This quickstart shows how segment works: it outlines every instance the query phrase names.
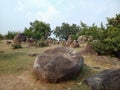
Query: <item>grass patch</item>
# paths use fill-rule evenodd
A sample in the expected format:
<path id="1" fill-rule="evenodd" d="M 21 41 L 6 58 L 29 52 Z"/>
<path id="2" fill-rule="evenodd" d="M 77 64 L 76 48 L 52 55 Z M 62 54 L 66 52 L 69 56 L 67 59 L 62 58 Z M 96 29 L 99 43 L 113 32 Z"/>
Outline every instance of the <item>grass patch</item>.
<path id="1" fill-rule="evenodd" d="M 35 80 L 32 69 L 34 61 L 36 57 L 31 57 L 27 55 L 31 54 L 36 53 L 40 54 L 41 53 L 45 50 L 49 48 L 51 48 L 55 47 L 55 46 L 39 48 L 35 47 L 26 48 L 27 46 L 27 44 L 24 44 L 22 45 L 23 47 L 19 49 L 12 49 L 10 45 L 9 47 L 6 43 L 6 41 L 0 41 L 3 43 L 0 43 L 0 51 L 3 51 L 3 53 L 0 53 L 0 76 L 8 76 L 0 83 L 3 83 L 3 86 L 7 87 L 5 86 L 6 82 L 9 83 L 11 82 L 7 82 L 6 80 L 13 82 L 14 82 L 11 86 L 6 86 L 9 88 L 13 88 L 13 86 L 16 86 L 14 90 L 19 90 L 19 89 L 21 86 L 19 85 L 22 85 L 22 88 L 21 90 L 34 90 L 32 89 L 40 90 L 44 90 L 42 89 L 49 90 L 89 90 L 86 85 L 83 85 L 82 83 L 84 80 L 86 78 L 98 72 L 99 72 L 104 69 L 104 66 L 108 66 L 105 64 L 107 64 L 106 62 L 104 63 L 97 62 L 100 60 L 105 59 L 107 58 L 101 57 L 103 58 L 99 57 L 99 58 L 95 56 L 84 56 L 84 64 L 78 77 L 73 79 L 73 80 L 63 82 L 55 84 L 51 84 L 47 83 L 48 84 L 38 81 L 39 80 Z M 25 84 L 21 79 L 19 83 L 18 84 L 18 86 L 15 82 L 16 81 L 14 77 L 14 81 L 11 80 L 13 79 L 9 79 L 10 75 L 15 76 L 16 76 L 16 79 L 19 80 L 18 77 L 18 76 L 22 76 L 23 80 L 24 81 L 25 81 L 28 86 L 25 85 L 23 84 Z M 75 48 L 74 50 L 78 52 L 84 49 L 82 48 L 84 47 L 79 47 L 81 48 Z M 94 70 L 93 67 L 96 66 L 100 67 L 100 70 Z M 5 81 L 5 83 L 2 82 Z M 31 89 L 28 88 L 31 87 Z M 111 58 L 110 59 L 114 59 L 112 58 Z M 28 85 L 33 85 L 31 86 Z M 113 60 L 109 60 L 111 61 Z M 2 80 L 1 78 L 0 80 Z M 17 89 L 16 88 L 17 86 Z"/>
<path id="2" fill-rule="evenodd" d="M 81 83 L 85 80 L 84 79 L 93 74 L 93 70 L 90 68 L 92 67 L 90 67 L 85 64 L 84 64 L 82 69 L 79 75 L 74 81 L 75 82 L 73 87 L 71 88 L 74 90 L 88 90 L 87 86 Z"/>
<path id="3" fill-rule="evenodd" d="M 44 51 L 44 49 L 42 48 L 37 48 L 33 47 L 29 48 L 26 48 L 26 44 L 23 45 L 24 47 L 20 49 L 12 49 L 10 45 L 9 47 L 6 43 L 6 41 L 2 41 L 2 43 L 0 43 L 0 50 L 5 52 L 1 53 L 0 54 L 0 74 L 19 74 L 24 72 L 25 71 L 31 71 L 33 66 L 33 63 L 36 57 L 32 57 L 28 56 L 28 54 L 33 53 L 40 53 Z"/>
<path id="4" fill-rule="evenodd" d="M 28 56 L 24 57 L 18 57 L 19 54 L 17 54 L 17 55 L 12 57 L 12 54 L 10 57 L 9 55 L 5 57 L 2 58 L 5 58 L 1 60 L 0 58 L 0 73 L 5 74 L 15 74 L 20 73 L 27 70 L 31 70 L 32 68 L 32 64 L 34 60 L 35 59 L 31 57 L 30 59 Z"/>
<path id="5" fill-rule="evenodd" d="M 18 52 L 13 52 L 9 53 L 0 53 L 0 60 L 11 60 L 16 59 L 21 56 L 24 56 L 25 54 L 26 53 Z"/>

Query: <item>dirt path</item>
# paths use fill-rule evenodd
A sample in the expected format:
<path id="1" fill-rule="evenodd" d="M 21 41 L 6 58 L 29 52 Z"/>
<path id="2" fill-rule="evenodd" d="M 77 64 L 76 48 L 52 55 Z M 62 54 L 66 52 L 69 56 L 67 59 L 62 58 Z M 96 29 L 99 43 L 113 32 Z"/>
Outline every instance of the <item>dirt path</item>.
<path id="1" fill-rule="evenodd" d="M 11 75 L 0 75 L 0 90 L 36 90 L 31 86 L 29 85 L 31 84 L 26 83 L 25 80 L 21 79 L 19 76 Z"/>
<path id="2" fill-rule="evenodd" d="M 36 79 L 32 76 L 33 75 L 29 73 L 31 72 L 26 72 L 22 74 L 17 76 L 18 75 L 0 75 L 0 90 L 66 90 L 74 84 L 74 83 L 73 81 L 65 82 L 57 84 L 42 83 L 40 81 L 34 80 Z"/>

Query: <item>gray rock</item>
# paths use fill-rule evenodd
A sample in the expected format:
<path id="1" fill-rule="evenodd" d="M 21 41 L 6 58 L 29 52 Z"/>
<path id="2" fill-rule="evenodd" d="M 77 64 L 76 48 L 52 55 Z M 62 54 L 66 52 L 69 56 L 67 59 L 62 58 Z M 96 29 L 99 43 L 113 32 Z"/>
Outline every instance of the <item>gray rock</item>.
<path id="1" fill-rule="evenodd" d="M 91 90 L 120 90 L 120 69 L 109 69 L 105 70 L 99 73 L 88 78 L 84 80 L 84 82 L 90 89 Z"/>
<path id="2" fill-rule="evenodd" d="M 46 50 L 46 51 L 37 57 L 34 63 L 33 68 L 34 72 L 37 77 L 38 78 L 43 81 L 45 82 L 49 82 L 53 83 L 60 82 L 66 80 L 73 79 L 71 78 L 76 78 L 78 75 L 83 65 L 83 57 L 81 56 L 73 50 L 69 48 L 65 47 L 56 47 L 58 48 L 54 48 Z"/>

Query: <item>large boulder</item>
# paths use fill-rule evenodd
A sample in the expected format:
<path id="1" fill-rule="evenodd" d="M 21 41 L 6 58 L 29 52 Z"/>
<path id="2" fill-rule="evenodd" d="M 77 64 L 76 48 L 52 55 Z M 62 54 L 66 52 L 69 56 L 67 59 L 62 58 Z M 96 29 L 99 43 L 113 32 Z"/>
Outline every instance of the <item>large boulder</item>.
<path id="1" fill-rule="evenodd" d="M 18 33 L 14 38 L 13 40 L 15 45 L 20 45 L 22 43 L 20 42 L 25 42 L 26 40 L 26 36 L 22 33 Z"/>
<path id="2" fill-rule="evenodd" d="M 108 69 L 106 70 L 105 70 L 97 74 L 90 77 L 85 80 L 84 79 L 84 83 L 91 89 L 89 90 L 120 90 L 120 69 Z"/>
<path id="3" fill-rule="evenodd" d="M 39 79 L 42 81 L 47 82 L 53 83 L 60 82 L 66 80 L 72 79 L 77 77 L 80 72 L 81 69 L 83 65 L 83 57 L 81 56 L 73 50 L 69 48 L 65 47 L 58 47 L 56 48 L 49 49 L 45 51 L 43 52 L 45 53 L 43 53 L 37 57 L 34 63 L 33 67 L 34 73 L 37 77 Z"/>

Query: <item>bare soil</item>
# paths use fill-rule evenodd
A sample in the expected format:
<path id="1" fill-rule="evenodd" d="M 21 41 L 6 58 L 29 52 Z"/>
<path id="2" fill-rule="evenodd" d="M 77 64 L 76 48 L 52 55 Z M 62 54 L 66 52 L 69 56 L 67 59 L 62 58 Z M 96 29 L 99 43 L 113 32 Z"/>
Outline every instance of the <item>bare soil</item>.
<path id="1" fill-rule="evenodd" d="M 81 77 L 74 80 L 69 81 L 55 84 L 45 83 L 41 82 L 35 78 L 32 72 L 32 68 L 35 57 L 31 57 L 27 55 L 30 53 L 40 53 L 49 48 L 53 48 L 55 46 L 43 48 L 24 48 L 17 51 L 15 50 L 11 50 L 10 46 L 6 46 L 5 41 L 1 43 L 0 44 L 0 51 L 2 51 L 5 53 L 0 53 L 0 63 L 2 63 L 6 64 L 6 68 L 2 67 L 5 65 L 0 64 L 0 70 L 7 70 L 11 73 L 6 73 L 6 71 L 0 71 L 0 90 L 89 90 L 81 84 L 82 80 L 83 80 L 88 76 L 97 72 L 99 72 L 106 69 L 115 68 L 120 68 L 120 60 L 114 57 L 106 56 L 90 55 L 83 55 L 84 59 L 84 63 L 92 69 L 92 71 L 87 70 L 80 74 L 79 77 Z M 14 52 L 15 53 L 19 51 L 21 53 L 17 54 L 14 54 L 17 56 L 13 58 L 9 55 L 7 55 Z M 75 48 L 76 51 L 79 51 L 83 50 L 84 47 L 80 48 Z M 16 72 L 19 71 L 15 68 L 20 68 L 18 69 L 23 70 L 19 72 L 21 73 Z M 12 59 L 15 59 L 18 58 L 18 61 Z M 1 59 L 5 59 L 7 61 L 5 61 Z M 15 64 L 19 64 L 19 66 L 17 65 Z M 14 65 L 14 66 L 12 65 L 13 63 Z M 9 67 L 7 67 L 7 66 L 11 66 Z M 9 70 L 14 70 L 12 71 Z M 21 57 L 22 56 L 24 57 Z M 24 63 L 21 63 L 22 62 Z"/>

